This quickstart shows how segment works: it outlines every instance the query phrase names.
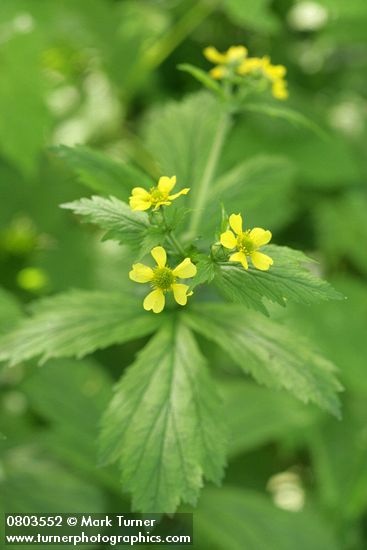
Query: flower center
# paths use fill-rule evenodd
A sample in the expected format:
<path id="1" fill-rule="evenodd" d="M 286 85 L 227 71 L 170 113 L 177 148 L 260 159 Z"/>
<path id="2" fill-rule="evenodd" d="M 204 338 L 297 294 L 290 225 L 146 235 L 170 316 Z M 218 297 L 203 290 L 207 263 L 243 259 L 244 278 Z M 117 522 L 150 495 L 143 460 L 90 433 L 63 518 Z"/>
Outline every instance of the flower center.
<path id="1" fill-rule="evenodd" d="M 158 188 L 159 187 L 152 187 L 150 190 L 150 195 L 151 201 L 153 204 L 157 204 L 158 203 L 166 200 L 168 195 L 164 193 L 161 192 Z"/>
<path id="2" fill-rule="evenodd" d="M 154 269 L 154 273 L 152 281 L 153 286 L 162 290 L 166 291 L 170 290 L 176 279 L 172 271 L 169 267 L 158 267 Z"/>
<path id="3" fill-rule="evenodd" d="M 248 230 L 237 237 L 237 248 L 241 251 L 245 253 L 247 255 L 251 254 L 256 248 L 253 242 L 250 237 L 249 232 L 249 230 Z"/>

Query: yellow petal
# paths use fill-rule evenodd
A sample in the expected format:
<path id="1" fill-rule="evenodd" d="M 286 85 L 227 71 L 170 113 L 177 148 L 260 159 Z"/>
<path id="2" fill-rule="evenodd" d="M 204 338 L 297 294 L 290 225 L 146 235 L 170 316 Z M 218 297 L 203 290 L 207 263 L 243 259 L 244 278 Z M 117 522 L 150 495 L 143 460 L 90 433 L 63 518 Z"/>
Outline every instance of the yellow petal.
<path id="1" fill-rule="evenodd" d="M 176 176 L 172 176 L 171 178 L 166 176 L 163 176 L 159 178 L 158 186 L 157 186 L 160 192 L 164 193 L 162 194 L 167 194 L 172 190 L 176 183 Z"/>
<path id="2" fill-rule="evenodd" d="M 141 187 L 136 187 L 132 189 L 132 196 L 134 197 L 138 197 L 142 199 L 148 200 L 150 199 L 150 195 L 148 191 L 145 189 Z"/>
<path id="3" fill-rule="evenodd" d="M 282 79 L 285 77 L 286 73 L 286 68 L 282 65 L 274 65 L 268 64 L 268 65 L 264 67 L 265 73 L 269 78 L 273 80 Z"/>
<path id="4" fill-rule="evenodd" d="M 140 263 L 139 263 L 132 265 L 132 269 L 129 273 L 129 278 L 134 281 L 140 283 L 145 283 L 151 281 L 153 277 L 153 271 L 151 268 Z"/>
<path id="5" fill-rule="evenodd" d="M 179 305 L 186 305 L 188 295 L 191 295 L 192 293 L 188 294 L 187 291 L 189 287 L 188 285 L 182 284 L 173 284 L 172 287 L 173 292 L 175 300 Z"/>
<path id="6" fill-rule="evenodd" d="M 284 100 L 288 98 L 289 94 L 286 86 L 286 82 L 283 80 L 277 80 L 273 82 L 272 87 L 272 93 L 275 98 L 280 100 Z"/>
<path id="7" fill-rule="evenodd" d="M 160 289 L 156 289 L 149 293 L 144 300 L 143 305 L 144 309 L 148 311 L 152 309 L 154 313 L 160 313 L 164 309 L 165 301 L 165 297 L 163 291 Z"/>
<path id="8" fill-rule="evenodd" d="M 229 230 L 221 234 L 220 239 L 221 244 L 225 247 L 229 249 L 231 249 L 235 248 L 237 241 L 236 237 L 235 236 L 232 231 Z"/>
<path id="9" fill-rule="evenodd" d="M 142 211 L 146 210 L 150 208 L 152 204 L 150 200 L 150 198 L 146 200 L 139 197 L 131 196 L 129 200 L 129 204 L 132 210 L 137 211 Z M 148 197 L 150 197 L 149 194 Z"/>
<path id="10" fill-rule="evenodd" d="M 215 48 L 211 46 L 210 47 L 206 47 L 203 52 L 203 53 L 207 60 L 208 60 L 213 63 L 218 64 L 225 63 L 226 59 L 226 55 L 221 53 Z"/>
<path id="11" fill-rule="evenodd" d="M 229 258 L 230 261 L 236 262 L 240 262 L 245 269 L 247 270 L 248 268 L 248 264 L 246 256 L 243 252 L 239 252 L 232 254 Z"/>
<path id="12" fill-rule="evenodd" d="M 158 201 L 155 205 L 154 209 L 153 209 L 154 211 L 159 209 L 160 206 L 165 205 L 171 205 L 171 202 L 169 201 Z"/>
<path id="13" fill-rule="evenodd" d="M 239 61 L 244 58 L 245 58 L 248 52 L 247 48 L 243 46 L 232 46 L 227 50 L 226 55 L 226 61 L 228 62 Z"/>
<path id="14" fill-rule="evenodd" d="M 210 70 L 209 73 L 212 78 L 216 80 L 219 80 L 223 78 L 227 75 L 228 71 L 228 70 L 225 66 L 221 65 L 222 66 L 217 66 Z"/>
<path id="15" fill-rule="evenodd" d="M 241 235 L 243 232 L 242 225 L 243 223 L 241 214 L 232 214 L 229 218 L 229 222 L 230 226 L 237 235 Z"/>
<path id="16" fill-rule="evenodd" d="M 256 251 L 252 253 L 251 254 L 251 259 L 254 266 L 257 269 L 264 271 L 268 270 L 271 265 L 273 264 L 273 259 L 268 256 L 267 255 L 257 251 Z"/>
<path id="17" fill-rule="evenodd" d="M 163 267 L 166 265 L 167 257 L 166 252 L 164 248 L 160 246 L 156 246 L 158 247 L 154 247 L 151 251 L 151 254 L 154 259 L 159 267 Z"/>
<path id="18" fill-rule="evenodd" d="M 197 272 L 197 270 L 196 266 L 192 263 L 190 258 L 185 258 L 173 271 L 174 276 L 185 279 L 190 278 L 195 276 Z"/>
<path id="19" fill-rule="evenodd" d="M 253 57 L 255 58 L 249 58 L 244 60 L 239 67 L 238 66 L 237 72 L 241 75 L 249 74 L 262 68 L 263 66 L 263 60 L 259 58 Z"/>
<path id="20" fill-rule="evenodd" d="M 170 195 L 167 197 L 171 200 L 173 200 L 175 199 L 181 195 L 186 195 L 190 190 L 190 188 L 185 188 L 183 189 L 177 193 L 172 195 Z"/>
<path id="21" fill-rule="evenodd" d="M 265 230 L 261 228 L 255 228 L 250 231 L 250 237 L 252 241 L 255 245 L 256 247 L 260 247 L 266 244 L 270 241 L 272 237 L 272 233 L 268 230 Z"/>

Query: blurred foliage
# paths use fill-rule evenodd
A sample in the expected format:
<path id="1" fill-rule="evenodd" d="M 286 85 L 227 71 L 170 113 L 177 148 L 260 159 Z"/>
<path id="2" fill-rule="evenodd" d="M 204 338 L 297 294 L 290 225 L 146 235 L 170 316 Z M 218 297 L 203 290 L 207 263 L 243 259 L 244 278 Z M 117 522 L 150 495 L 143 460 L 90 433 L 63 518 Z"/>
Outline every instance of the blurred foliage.
<path id="1" fill-rule="evenodd" d="M 366 349 L 367 288 L 366 284 L 367 102 L 365 80 L 367 61 L 367 5 L 365 0 L 257 0 L 87 0 L 2 0 L 0 8 L 0 210 L 0 333 L 8 333 L 39 296 L 62 312 L 67 300 L 83 301 L 82 315 L 74 323 L 89 323 L 98 332 L 98 304 L 90 303 L 88 290 L 131 292 L 125 273 L 131 254 L 117 243 L 101 242 L 102 234 L 90 225 L 81 230 L 77 219 L 58 205 L 109 189 L 108 193 L 125 200 L 131 183 L 155 178 L 160 169 L 177 174 L 182 182 L 193 184 L 203 171 L 203 156 L 190 163 L 192 151 L 205 148 L 217 115 L 207 94 L 189 95 L 201 89 L 197 82 L 176 66 L 187 62 L 207 70 L 209 66 L 200 53 L 209 43 L 224 51 L 232 43 L 243 43 L 258 55 L 270 54 L 273 61 L 287 66 L 290 95 L 286 108 L 303 113 L 311 122 L 309 127 L 269 107 L 267 114 L 255 107 L 244 111 L 225 146 L 206 230 L 217 230 L 212 221 L 224 192 L 229 193 L 228 208 L 241 202 L 250 225 L 270 226 L 276 243 L 303 249 L 321 262 L 315 266 L 348 300 L 309 306 L 292 305 L 286 317 L 280 308 L 268 306 L 283 325 L 295 326 L 338 366 L 344 389 L 341 420 L 336 420 L 282 392 L 256 386 L 239 371 L 257 367 L 240 365 L 216 343 L 210 324 L 199 342 L 209 359 L 229 422 L 230 455 L 224 487 L 204 489 L 194 513 L 196 536 L 194 549 L 249 550 L 304 548 L 339 550 L 365 550 L 367 543 L 367 482 Z M 149 331 L 139 329 L 139 319 L 132 320 L 125 301 L 111 300 L 109 313 L 113 319 L 115 309 L 126 309 L 126 323 L 120 327 L 119 344 L 96 352 L 89 360 L 49 359 L 42 368 L 22 363 L 0 371 L 0 510 L 37 511 L 129 511 L 130 502 L 120 491 L 120 475 L 114 467 L 98 468 L 96 440 L 101 415 L 112 394 L 112 386 L 133 359 Z M 20 357 L 31 357 L 32 338 L 42 338 L 45 326 L 52 321 L 39 304 L 36 320 L 29 323 Z M 178 159 L 174 166 L 162 164 L 170 149 Z M 106 327 L 99 335 L 102 345 L 108 345 L 111 335 Z M 123 344 L 128 329 L 136 335 L 134 341 Z M 90 342 L 81 342 L 80 355 L 91 349 Z M 313 371 L 311 357 L 302 372 Z M 65 336 L 78 347 L 74 333 Z M 42 354 L 48 359 L 48 339 Z M 59 298 L 47 297 L 57 292 L 65 293 Z"/>

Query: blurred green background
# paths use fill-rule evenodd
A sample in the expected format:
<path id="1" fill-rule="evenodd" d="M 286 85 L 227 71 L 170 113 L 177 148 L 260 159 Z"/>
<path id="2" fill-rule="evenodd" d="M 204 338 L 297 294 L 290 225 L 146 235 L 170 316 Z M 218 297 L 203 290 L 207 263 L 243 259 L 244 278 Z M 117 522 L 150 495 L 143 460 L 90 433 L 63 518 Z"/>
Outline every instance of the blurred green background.
<path id="1" fill-rule="evenodd" d="M 152 161 L 142 142 L 149 113 L 200 89 L 198 83 L 176 68 L 185 61 L 209 70 L 201 50 L 211 44 L 223 51 L 233 44 L 246 44 L 252 56 L 269 54 L 273 62 L 287 66 L 290 97 L 286 104 L 304 114 L 325 130 L 325 139 L 280 119 L 254 113 L 241 117 L 225 147 L 221 170 L 243 160 L 265 156 L 265 167 L 244 189 L 250 221 L 272 229 L 274 242 L 300 248 L 319 260 L 318 270 L 349 300 L 310 307 L 290 307 L 283 315 L 338 365 L 343 386 L 343 421 L 338 421 L 279 392 L 270 391 L 246 380 L 225 385 L 224 396 L 231 430 L 229 463 L 223 488 L 206 487 L 195 513 L 195 549 L 291 550 L 364 550 L 367 546 L 367 381 L 366 373 L 367 269 L 367 168 L 366 164 L 367 142 L 367 2 L 363 0 L 327 0 L 307 1 L 279 0 L 131 0 L 2 0 L 0 6 L 0 332 L 5 333 L 34 299 L 71 288 L 100 289 L 126 286 L 126 264 L 122 248 L 100 241 L 100 234 L 57 207 L 60 203 L 91 194 L 80 176 L 55 153 L 54 146 L 84 144 L 149 171 Z M 50 361 L 45 368 L 30 364 L 0 370 L 0 450 L 0 509 L 11 511 L 129 511 L 129 501 L 119 485 L 117 470 L 96 467 L 96 437 L 100 415 L 111 395 L 112 384 L 131 361 L 141 341 L 96 353 L 89 359 Z M 233 369 L 228 357 L 210 346 L 212 366 Z"/>

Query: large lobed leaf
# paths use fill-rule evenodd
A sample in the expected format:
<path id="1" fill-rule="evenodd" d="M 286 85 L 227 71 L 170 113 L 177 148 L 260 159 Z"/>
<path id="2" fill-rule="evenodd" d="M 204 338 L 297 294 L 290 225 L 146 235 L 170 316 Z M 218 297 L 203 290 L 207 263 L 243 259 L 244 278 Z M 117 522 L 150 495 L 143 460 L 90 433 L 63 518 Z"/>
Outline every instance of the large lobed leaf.
<path id="1" fill-rule="evenodd" d="M 294 394 L 297 398 L 305 402 L 311 401 L 339 417 L 340 406 L 337 394 L 341 387 L 336 378 L 334 365 L 314 351 L 309 343 L 285 327 L 247 309 L 239 305 L 200 303 L 200 306 L 195 306 L 184 314 L 185 322 L 195 331 L 218 344 L 244 372 L 251 374 L 259 383 L 274 388 L 283 388 Z"/>
<path id="2" fill-rule="evenodd" d="M 305 267 L 306 263 L 311 261 L 302 252 L 285 247 L 273 245 L 267 245 L 261 249 L 275 261 L 268 271 L 260 271 L 251 266 L 246 271 L 238 264 L 229 264 L 221 265 L 216 271 L 215 283 L 224 296 L 231 301 L 244 304 L 248 307 L 253 308 L 266 314 L 267 310 L 263 302 L 264 297 L 285 307 L 288 300 L 308 304 L 324 300 L 343 299 L 343 296 L 328 283 L 315 275 Z"/>
<path id="3" fill-rule="evenodd" d="M 45 299 L 36 304 L 33 316 L 22 321 L 15 327 L 13 331 L 3 336 L 0 340 L 0 360 L 8 361 L 12 365 L 36 356 L 42 363 L 53 357 L 69 357 L 74 356 L 81 357 L 99 348 L 104 348 L 115 343 L 121 343 L 144 336 L 154 331 L 159 325 L 160 319 L 145 312 L 137 302 L 136 298 L 125 294 L 113 292 L 95 292 L 80 290 L 76 290 Z"/>
<path id="4" fill-rule="evenodd" d="M 160 512 L 173 513 L 181 501 L 195 504 L 204 478 L 219 483 L 223 473 L 225 442 L 223 432 L 220 402 L 206 365 L 190 330 L 177 321 L 164 325 L 143 350 L 116 387 L 115 395 L 104 417 L 101 440 L 102 457 L 104 461 L 120 461 L 123 489 L 132 493 L 134 509 L 146 512 Z"/>

